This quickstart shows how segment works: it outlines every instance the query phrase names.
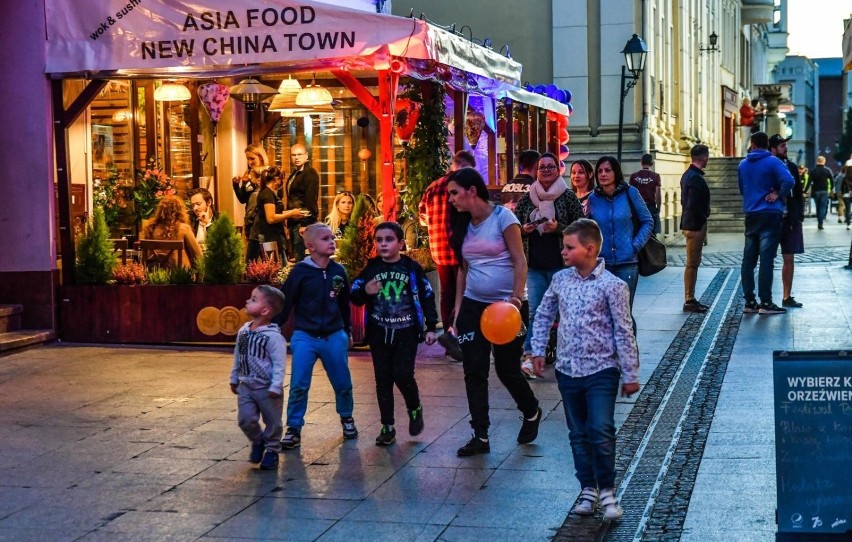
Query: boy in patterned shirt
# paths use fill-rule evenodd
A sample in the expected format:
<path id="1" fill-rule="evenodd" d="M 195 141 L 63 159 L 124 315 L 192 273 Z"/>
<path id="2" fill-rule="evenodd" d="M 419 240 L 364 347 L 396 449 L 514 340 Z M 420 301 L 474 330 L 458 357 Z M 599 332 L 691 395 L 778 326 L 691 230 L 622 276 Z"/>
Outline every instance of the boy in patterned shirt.
<path id="1" fill-rule="evenodd" d="M 270 322 L 284 307 L 284 295 L 280 290 L 268 285 L 261 285 L 253 290 L 250 299 L 246 301 L 246 314 L 253 319 L 239 329 L 234 354 L 234 363 L 230 376 L 230 390 L 238 396 L 238 424 L 251 442 L 250 462 L 260 465 L 260 469 L 269 470 L 278 468 L 278 457 L 283 426 L 282 418 L 283 408 L 283 383 L 286 352 L 286 343 L 277 324 Z M 266 428 L 261 428 L 259 422 L 261 415 Z"/>
<path id="2" fill-rule="evenodd" d="M 578 219 L 563 230 L 562 256 L 567 269 L 556 274 L 543 298 L 534 322 L 532 345 L 534 369 L 541 376 L 545 362 L 544 356 L 551 326 L 558 311 L 560 318 L 558 329 L 555 375 L 563 402 L 577 477 L 583 489 L 573 512 L 579 515 L 593 515 L 599 498 L 604 518 L 617 521 L 623 513 L 615 493 L 615 437 L 614 408 L 621 378 L 621 394 L 628 397 L 638 391 L 638 352 L 633 332 L 628 285 L 604 269 L 604 260 L 598 257 L 602 242 L 600 229 L 592 219 Z"/>

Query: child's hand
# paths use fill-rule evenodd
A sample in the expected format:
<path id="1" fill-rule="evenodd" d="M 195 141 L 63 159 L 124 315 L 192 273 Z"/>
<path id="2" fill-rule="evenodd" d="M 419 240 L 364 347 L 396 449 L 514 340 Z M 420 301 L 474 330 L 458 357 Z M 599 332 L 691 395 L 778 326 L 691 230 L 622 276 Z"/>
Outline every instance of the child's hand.
<path id="1" fill-rule="evenodd" d="M 282 394 L 280 394 L 270 390 L 268 393 L 269 398 L 274 399 L 278 399 L 282 397 Z"/>
<path id="2" fill-rule="evenodd" d="M 623 383 L 621 388 L 622 396 L 629 398 L 631 395 L 639 391 L 639 383 Z"/>
<path id="3" fill-rule="evenodd" d="M 545 366 L 545 356 L 537 356 L 532 358 L 534 374 L 539 377 L 544 377 L 543 371 Z"/>
<path id="4" fill-rule="evenodd" d="M 437 340 L 437 336 L 435 332 L 430 331 L 426 333 L 425 338 L 425 343 L 428 345 L 433 345 Z"/>
<path id="5" fill-rule="evenodd" d="M 558 227 L 558 223 L 555 218 L 544 223 L 542 229 L 544 233 L 552 233 L 557 231 Z"/>
<path id="6" fill-rule="evenodd" d="M 373 279 L 365 284 L 365 292 L 369 295 L 376 295 L 380 291 L 381 287 L 381 282 L 375 279 Z"/>
<path id="7" fill-rule="evenodd" d="M 233 394 L 237 394 L 238 393 L 237 388 L 238 388 L 238 384 L 231 383 L 230 386 L 230 388 Z"/>

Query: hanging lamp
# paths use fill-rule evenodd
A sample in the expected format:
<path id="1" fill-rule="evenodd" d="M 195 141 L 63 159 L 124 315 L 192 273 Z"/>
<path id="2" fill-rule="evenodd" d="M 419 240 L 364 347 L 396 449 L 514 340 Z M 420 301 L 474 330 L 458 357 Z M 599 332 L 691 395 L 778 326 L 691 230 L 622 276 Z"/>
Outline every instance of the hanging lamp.
<path id="1" fill-rule="evenodd" d="M 165 82 L 154 90 L 154 100 L 159 102 L 182 101 L 187 101 L 191 99 L 191 94 L 188 88 L 181 83 L 171 82 Z"/>
<path id="2" fill-rule="evenodd" d="M 314 77 L 309 85 L 301 90 L 296 97 L 296 105 L 303 107 L 313 107 L 329 105 L 332 103 L 333 99 L 330 92 L 316 83 Z"/>

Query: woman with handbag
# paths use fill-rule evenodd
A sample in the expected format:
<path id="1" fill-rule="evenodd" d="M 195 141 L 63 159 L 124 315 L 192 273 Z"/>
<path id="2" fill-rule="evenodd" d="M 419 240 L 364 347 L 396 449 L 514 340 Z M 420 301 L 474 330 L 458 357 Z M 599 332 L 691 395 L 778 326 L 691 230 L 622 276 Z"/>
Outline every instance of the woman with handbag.
<path id="1" fill-rule="evenodd" d="M 598 184 L 590 196 L 588 205 L 589 217 L 597 222 L 601 230 L 603 241 L 600 254 L 604 259 L 606 269 L 627 283 L 629 288 L 631 312 L 639 275 L 639 263 L 638 254 L 652 236 L 654 222 L 651 214 L 637 189 L 625 183 L 619 160 L 611 156 L 603 156 L 596 162 L 595 171 Z"/>
<path id="2" fill-rule="evenodd" d="M 528 328 L 532 328 L 536 311 L 555 274 L 564 268 L 562 254 L 562 230 L 583 215 L 582 207 L 578 198 L 559 174 L 559 158 L 551 153 L 543 153 L 537 163 L 537 179 L 520 199 L 515 207 L 515 214 L 521 225 L 522 235 L 526 241 L 526 255 L 528 264 L 527 283 L 529 314 L 529 323 Z M 535 379 L 531 358 L 531 333 L 527 333 L 524 345 L 525 360 L 522 365 L 522 370 L 528 379 Z"/>

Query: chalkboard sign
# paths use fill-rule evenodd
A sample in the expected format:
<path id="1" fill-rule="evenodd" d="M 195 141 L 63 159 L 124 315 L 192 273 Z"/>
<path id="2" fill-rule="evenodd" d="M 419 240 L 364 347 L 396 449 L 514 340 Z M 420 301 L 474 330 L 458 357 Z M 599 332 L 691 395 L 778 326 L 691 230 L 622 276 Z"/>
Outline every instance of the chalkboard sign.
<path id="1" fill-rule="evenodd" d="M 852 540 L 852 351 L 777 352 L 773 353 L 777 494 L 777 508 L 778 540 Z"/>

